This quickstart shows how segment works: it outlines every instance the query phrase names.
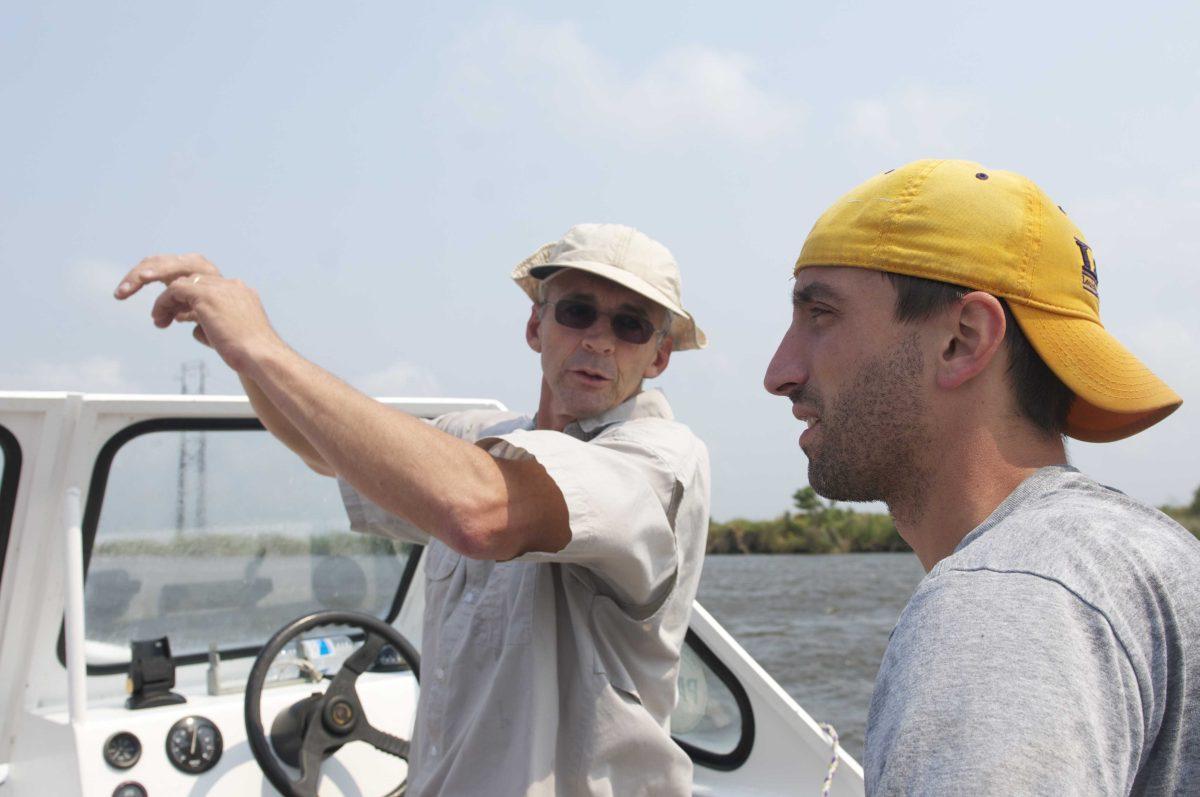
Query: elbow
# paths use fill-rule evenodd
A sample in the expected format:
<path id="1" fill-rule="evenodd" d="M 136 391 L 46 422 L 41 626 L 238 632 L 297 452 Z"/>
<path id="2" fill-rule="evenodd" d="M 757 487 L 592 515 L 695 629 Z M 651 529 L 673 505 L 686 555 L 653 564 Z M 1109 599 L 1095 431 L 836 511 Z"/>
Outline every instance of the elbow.
<path id="1" fill-rule="evenodd" d="M 504 561 L 522 553 L 508 532 L 507 511 L 478 507 L 453 512 L 443 531 L 442 539 L 450 547 L 463 556 L 474 560 Z"/>
<path id="2" fill-rule="evenodd" d="M 310 469 L 321 476 L 332 477 L 338 476 L 335 471 L 325 463 L 324 459 L 317 459 L 306 457 L 301 458 Z"/>

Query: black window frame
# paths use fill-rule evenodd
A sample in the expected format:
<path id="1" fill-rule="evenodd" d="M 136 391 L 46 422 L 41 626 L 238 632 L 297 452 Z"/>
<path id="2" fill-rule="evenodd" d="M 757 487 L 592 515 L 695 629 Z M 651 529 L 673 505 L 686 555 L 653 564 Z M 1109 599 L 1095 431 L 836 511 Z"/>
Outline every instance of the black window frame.
<path id="1" fill-rule="evenodd" d="M 733 771 L 742 766 L 748 759 L 754 746 L 756 731 L 754 714 L 749 696 L 742 684 L 732 672 L 703 641 L 690 626 L 685 637 L 685 645 L 691 647 L 704 664 L 716 675 L 733 696 L 742 718 L 741 735 L 735 747 L 729 753 L 718 753 L 701 748 L 673 736 L 673 741 L 686 752 L 695 764 L 719 771 Z"/>
<path id="2" fill-rule="evenodd" d="M 84 571 L 85 584 L 90 566 L 90 561 L 111 466 L 116 454 L 125 444 L 143 435 L 161 432 L 265 431 L 265 427 L 257 418 L 159 418 L 134 423 L 121 429 L 106 441 L 97 455 L 91 477 L 82 522 Z M 424 550 L 423 546 L 413 546 L 389 610 L 383 621 L 391 625 L 398 615 L 415 575 L 419 560 Z M 220 650 L 222 660 L 254 657 L 263 648 L 259 645 Z M 129 664 L 87 665 L 87 675 L 107 675 L 127 673 Z M 207 662 L 207 652 L 174 656 L 176 666 L 181 666 Z M 65 668 L 65 622 L 60 627 L 56 648 L 58 660 Z M 351 637 L 362 638 L 360 634 Z"/>
<path id="3" fill-rule="evenodd" d="M 0 474 L 0 578 L 2 578 L 11 534 L 11 527 L 14 516 L 22 461 L 22 452 L 19 441 L 13 433 L 0 424 L 0 448 L 3 452 L 4 458 L 3 470 Z"/>

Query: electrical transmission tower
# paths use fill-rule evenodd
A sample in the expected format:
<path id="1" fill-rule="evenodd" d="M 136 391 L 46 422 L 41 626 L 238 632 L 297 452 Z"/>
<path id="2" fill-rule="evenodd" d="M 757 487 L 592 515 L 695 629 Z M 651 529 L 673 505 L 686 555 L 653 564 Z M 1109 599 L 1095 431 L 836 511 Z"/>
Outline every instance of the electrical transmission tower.
<path id="1" fill-rule="evenodd" d="M 177 478 L 176 533 L 182 535 L 187 522 L 189 485 L 195 488 L 190 494 L 195 497 L 192 503 L 193 528 L 203 528 L 207 526 L 206 507 L 206 458 L 207 436 L 204 432 L 180 432 L 180 439 Z M 181 395 L 205 394 L 206 367 L 202 360 L 182 362 L 180 373 Z"/>

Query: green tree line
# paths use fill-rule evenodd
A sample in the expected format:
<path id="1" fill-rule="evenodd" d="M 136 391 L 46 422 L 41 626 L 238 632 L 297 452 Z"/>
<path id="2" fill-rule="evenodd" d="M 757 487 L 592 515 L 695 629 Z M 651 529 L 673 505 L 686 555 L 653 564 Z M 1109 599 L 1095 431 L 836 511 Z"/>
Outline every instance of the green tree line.
<path id="1" fill-rule="evenodd" d="M 858 512 L 819 497 L 811 487 L 805 487 L 793 493 L 793 509 L 769 520 L 750 520 L 738 518 L 727 522 L 710 522 L 707 551 L 716 554 L 760 553 L 833 553 L 910 551 L 887 514 Z M 1200 486 L 1189 505 L 1159 507 L 1200 540 Z"/>
<path id="2" fill-rule="evenodd" d="M 831 553 L 909 551 L 909 547 L 898 534 L 890 516 L 886 514 L 857 512 L 850 508 L 820 498 L 812 488 L 806 486 L 793 494 L 794 508 L 771 520 L 735 519 L 724 523 L 710 522 L 707 549 L 709 553 Z"/>
<path id="3" fill-rule="evenodd" d="M 1174 506 L 1166 505 L 1159 507 L 1161 511 L 1170 516 L 1200 540 L 1200 487 L 1197 488 L 1189 505 Z"/>

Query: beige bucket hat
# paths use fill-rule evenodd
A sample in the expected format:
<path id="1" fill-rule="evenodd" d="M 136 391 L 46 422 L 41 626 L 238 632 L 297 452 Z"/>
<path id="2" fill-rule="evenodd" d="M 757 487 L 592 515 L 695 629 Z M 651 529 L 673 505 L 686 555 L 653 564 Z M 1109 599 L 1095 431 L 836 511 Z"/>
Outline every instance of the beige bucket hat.
<path id="1" fill-rule="evenodd" d="M 539 302 L 539 283 L 562 268 L 571 268 L 597 275 L 629 289 L 668 309 L 674 315 L 670 332 L 676 351 L 704 348 L 708 340 L 689 313 L 682 308 L 680 273 L 673 256 L 666 247 L 634 228 L 617 224 L 587 223 L 574 226 L 559 240 L 542 246 L 514 269 L 511 277 L 534 302 Z"/>

